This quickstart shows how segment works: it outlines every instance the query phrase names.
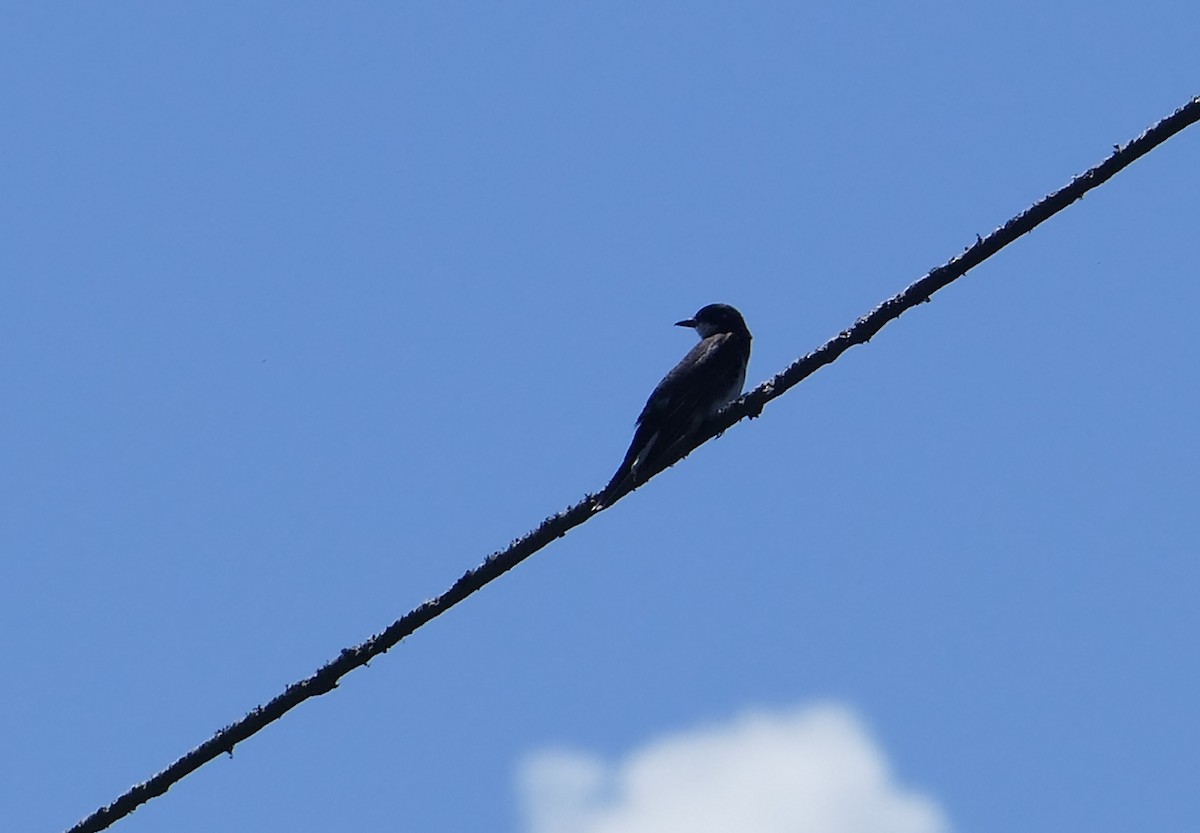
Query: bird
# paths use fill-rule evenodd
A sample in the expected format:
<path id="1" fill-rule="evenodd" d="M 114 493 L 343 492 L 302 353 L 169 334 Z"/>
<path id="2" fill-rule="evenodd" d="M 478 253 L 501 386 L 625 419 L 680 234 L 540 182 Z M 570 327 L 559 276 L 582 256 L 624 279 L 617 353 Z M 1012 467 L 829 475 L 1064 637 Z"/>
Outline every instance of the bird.
<path id="1" fill-rule="evenodd" d="M 689 439 L 713 415 L 741 395 L 751 350 L 752 337 L 740 312 L 730 304 L 714 303 L 703 307 L 691 318 L 676 322 L 675 326 L 694 328 L 701 339 L 656 386 L 637 419 L 634 437 L 621 464 L 594 504 L 597 509 L 604 508 L 660 470 L 673 450 Z"/>

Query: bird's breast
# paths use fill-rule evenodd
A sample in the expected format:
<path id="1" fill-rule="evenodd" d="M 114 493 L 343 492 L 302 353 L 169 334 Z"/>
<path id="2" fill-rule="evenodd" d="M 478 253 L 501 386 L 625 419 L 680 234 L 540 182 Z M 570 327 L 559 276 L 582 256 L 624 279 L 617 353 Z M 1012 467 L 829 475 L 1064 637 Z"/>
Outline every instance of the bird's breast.
<path id="1" fill-rule="evenodd" d="M 728 389 L 714 405 L 711 409 L 710 414 L 714 414 L 738 398 L 741 394 L 744 386 L 746 374 L 746 368 L 744 365 L 736 376 Z"/>

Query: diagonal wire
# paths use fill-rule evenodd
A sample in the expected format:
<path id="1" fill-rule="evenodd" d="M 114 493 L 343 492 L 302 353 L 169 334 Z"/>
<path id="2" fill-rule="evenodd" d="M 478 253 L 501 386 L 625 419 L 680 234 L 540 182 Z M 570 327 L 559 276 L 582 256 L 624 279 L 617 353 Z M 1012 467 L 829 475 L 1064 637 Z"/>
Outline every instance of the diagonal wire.
<path id="1" fill-rule="evenodd" d="M 537 528 L 491 555 L 477 567 L 466 572 L 444 593 L 419 605 L 384 630 L 359 645 L 347 649 L 310 676 L 287 687 L 280 695 L 229 725 L 160 772 L 68 829 L 67 833 L 97 833 L 161 794 L 198 768 L 235 747 L 306 700 L 333 691 L 341 677 L 395 646 L 398 642 L 600 511 L 589 494 L 582 501 L 544 520 Z M 759 416 L 764 406 L 853 346 L 866 343 L 888 323 L 916 305 L 928 301 L 933 294 L 1104 182 L 1145 154 L 1200 119 L 1200 95 L 1126 145 L 1117 147 L 1105 161 L 1071 180 L 1066 186 L 1047 196 L 945 264 L 933 270 L 861 318 L 851 326 L 736 401 L 713 418 L 688 449 L 674 456 L 663 468 L 669 467 L 700 445 L 745 418 Z"/>

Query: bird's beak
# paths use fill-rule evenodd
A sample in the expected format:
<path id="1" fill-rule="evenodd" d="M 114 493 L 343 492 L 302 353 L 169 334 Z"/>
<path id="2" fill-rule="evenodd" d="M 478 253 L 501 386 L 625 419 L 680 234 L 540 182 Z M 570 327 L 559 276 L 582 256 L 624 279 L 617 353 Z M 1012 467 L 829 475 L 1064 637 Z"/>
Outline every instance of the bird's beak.
<path id="1" fill-rule="evenodd" d="M 693 319 L 686 319 L 675 323 L 675 326 L 678 326 L 694 328 L 697 326 L 697 322 Z"/>

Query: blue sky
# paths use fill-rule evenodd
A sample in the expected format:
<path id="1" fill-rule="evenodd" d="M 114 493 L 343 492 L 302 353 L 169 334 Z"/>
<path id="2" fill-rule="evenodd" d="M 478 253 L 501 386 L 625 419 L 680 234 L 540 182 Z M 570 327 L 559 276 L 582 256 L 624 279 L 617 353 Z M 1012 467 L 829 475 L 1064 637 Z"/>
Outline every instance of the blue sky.
<path id="1" fill-rule="evenodd" d="M 5 830 L 62 830 L 426 598 L 550 513 L 601 487 L 620 460 L 646 394 L 695 339 L 671 323 L 716 300 L 738 305 L 756 336 L 748 381 L 754 385 L 1200 92 L 1199 9 L 1192 3 L 967 3 L 239 4 L 8 4 L 3 27 L 0 350 L 0 643 L 8 670 L 0 699 Z M 117 824 L 119 831 L 496 830 L 540 833 L 702 830 L 773 806 L 742 831 L 1194 831 L 1200 751 L 1197 345 L 1200 134 L 1192 128 L 746 422 L 343 682 Z"/>

